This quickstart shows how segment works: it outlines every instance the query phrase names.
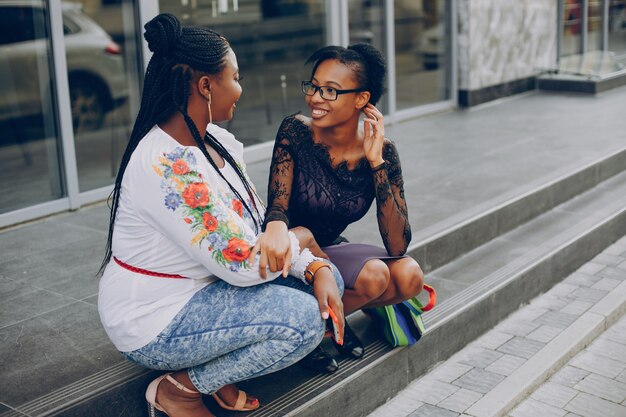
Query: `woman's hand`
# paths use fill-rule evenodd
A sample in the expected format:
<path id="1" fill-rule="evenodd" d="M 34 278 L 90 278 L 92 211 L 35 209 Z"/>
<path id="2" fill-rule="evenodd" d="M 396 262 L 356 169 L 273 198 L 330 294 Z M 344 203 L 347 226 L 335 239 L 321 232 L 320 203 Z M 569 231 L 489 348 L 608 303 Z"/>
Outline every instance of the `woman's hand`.
<path id="1" fill-rule="evenodd" d="M 324 320 L 329 317 L 328 308 L 330 307 L 337 318 L 338 322 L 338 332 L 341 340 L 343 339 L 344 331 L 344 312 L 342 300 L 334 277 L 332 271 L 328 268 L 324 267 L 317 270 L 314 277 L 314 295 L 318 301 L 321 315 Z"/>
<path id="2" fill-rule="evenodd" d="M 314 237 L 311 231 L 307 228 L 300 226 L 290 229 L 290 231 L 293 232 L 298 239 L 301 250 L 305 248 L 308 248 L 314 256 L 326 259 L 329 259 L 328 255 L 324 252 L 321 249 Z"/>
<path id="3" fill-rule="evenodd" d="M 269 265 L 270 271 L 274 272 L 282 270 L 283 277 L 287 277 L 291 264 L 291 243 L 286 224 L 281 221 L 271 221 L 266 226 L 265 232 L 259 236 L 255 245 L 252 249 L 248 258 L 251 267 L 254 265 L 256 254 L 260 252 L 259 271 L 260 276 L 265 280 L 267 268 Z"/>
<path id="4" fill-rule="evenodd" d="M 364 138 L 363 145 L 366 157 L 372 168 L 381 165 L 384 161 L 382 154 L 383 147 L 385 138 L 384 129 L 383 115 L 376 107 L 369 103 L 362 109 L 366 116 L 364 120 Z"/>

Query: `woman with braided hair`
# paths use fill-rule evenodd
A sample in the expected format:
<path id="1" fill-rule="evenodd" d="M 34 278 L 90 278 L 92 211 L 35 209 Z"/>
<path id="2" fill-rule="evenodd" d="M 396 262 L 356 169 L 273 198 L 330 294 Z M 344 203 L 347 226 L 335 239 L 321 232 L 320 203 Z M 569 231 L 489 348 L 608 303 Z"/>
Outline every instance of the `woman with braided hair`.
<path id="1" fill-rule="evenodd" d="M 343 299 L 346 314 L 365 308 L 395 304 L 415 296 L 423 289 L 423 274 L 417 262 L 405 255 L 411 235 L 399 156 L 394 143 L 385 138 L 383 116 L 375 106 L 382 94 L 386 66 L 381 53 L 369 44 L 357 44 L 347 47 L 329 46 L 318 49 L 308 60 L 313 66 L 310 79 L 302 82 L 302 89 L 311 112 L 310 118 L 299 114 L 286 117 L 277 134 L 271 163 L 266 224 L 283 221 L 283 232 L 287 227 L 302 226 L 308 228 L 329 258 L 340 270 L 346 288 Z M 365 244 L 349 243 L 341 235 L 348 225 L 361 219 L 368 211 L 375 199 L 379 230 L 385 248 Z M 319 346 L 301 362 L 306 366 L 321 371 L 331 372 L 337 369 L 336 361 Z M 340 353 L 356 358 L 363 357 L 364 347 L 346 323 L 343 345 L 334 345 Z M 274 243 L 268 257 L 281 257 L 289 243 L 280 235 L 272 235 L 279 229 L 275 227 L 267 233 Z M 361 125 L 360 117 L 363 113 L 365 117 Z"/>
<path id="2" fill-rule="evenodd" d="M 212 417 L 202 400 L 202 394 L 211 394 L 223 409 L 249 411 L 259 407 L 259 401 L 238 390 L 233 383 L 277 371 L 301 359 L 318 345 L 323 336 L 330 307 L 338 318 L 339 332 L 343 332 L 342 282 L 335 268 L 318 256 L 322 252 L 304 228 L 274 231 L 275 223 L 266 230 L 285 239 L 290 245 L 278 270 L 275 259 L 268 260 L 266 234 L 259 234 L 265 211 L 246 173 L 242 155 L 243 146 L 228 132 L 212 123 L 231 119 L 242 91 L 236 57 L 225 38 L 207 28 L 181 26 L 174 16 L 162 13 L 146 24 L 145 38 L 153 54 L 146 71 L 141 105 L 114 187 L 106 255 L 103 261 L 98 303 L 100 318 L 112 342 L 127 358 L 148 368 L 171 371 L 153 381 L 145 392 L 151 416 L 157 408 L 172 417 Z M 282 274 L 286 279 L 272 281 Z"/>

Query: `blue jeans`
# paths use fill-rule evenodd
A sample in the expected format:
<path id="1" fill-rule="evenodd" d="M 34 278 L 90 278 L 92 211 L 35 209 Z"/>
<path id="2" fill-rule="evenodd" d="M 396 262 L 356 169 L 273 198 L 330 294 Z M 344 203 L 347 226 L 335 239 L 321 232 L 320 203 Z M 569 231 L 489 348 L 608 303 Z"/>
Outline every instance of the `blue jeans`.
<path id="1" fill-rule="evenodd" d="M 278 371 L 298 361 L 315 348 L 322 340 L 325 329 L 317 301 L 312 295 L 312 288 L 296 278 L 289 277 L 285 279 L 279 278 L 272 282 L 251 287 L 235 287 L 223 281 L 212 283 L 196 293 L 165 329 L 150 343 L 138 350 L 122 353 L 130 360 L 152 369 L 173 371 L 187 368 L 189 376 L 198 391 L 210 395 L 225 385 Z M 343 280 L 335 267 L 334 274 L 341 294 L 343 292 Z"/>

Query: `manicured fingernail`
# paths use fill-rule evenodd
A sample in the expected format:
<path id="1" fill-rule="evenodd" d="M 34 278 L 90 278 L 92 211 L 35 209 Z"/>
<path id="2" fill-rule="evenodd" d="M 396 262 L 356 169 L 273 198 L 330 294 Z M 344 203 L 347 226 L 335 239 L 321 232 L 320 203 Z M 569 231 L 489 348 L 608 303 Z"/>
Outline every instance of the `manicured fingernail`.
<path id="1" fill-rule="evenodd" d="M 324 319 L 328 319 L 329 315 L 328 312 L 323 312 L 322 314 L 322 318 Z"/>

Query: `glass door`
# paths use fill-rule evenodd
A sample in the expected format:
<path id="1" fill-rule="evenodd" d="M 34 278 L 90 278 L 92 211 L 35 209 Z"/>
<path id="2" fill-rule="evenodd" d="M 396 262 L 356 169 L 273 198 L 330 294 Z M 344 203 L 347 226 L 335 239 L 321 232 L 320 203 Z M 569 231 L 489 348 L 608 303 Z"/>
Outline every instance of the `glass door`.
<path id="1" fill-rule="evenodd" d="M 56 122 L 56 111 L 53 99 L 54 88 L 50 78 L 52 64 L 48 10 L 45 2 L 0 2 L 0 98 L 0 166 L 0 214 L 60 198 L 66 194 L 63 185 L 58 129 Z"/>
<path id="2" fill-rule="evenodd" d="M 606 0 L 609 1 L 608 23 L 608 49 L 615 53 L 615 57 L 616 61 L 626 68 L 626 0 Z"/>
<path id="3" fill-rule="evenodd" d="M 451 51 L 448 26 L 450 14 L 446 0 L 395 0 L 394 5 L 395 57 L 396 65 L 395 69 L 397 109 L 401 110 L 420 105 L 450 100 L 450 62 Z"/>
<path id="4" fill-rule="evenodd" d="M 582 26 L 582 14 L 583 0 L 566 0 L 563 9 L 563 42 L 561 50 L 561 56 L 568 56 L 583 53 L 582 44 L 581 30 Z"/>
<path id="5" fill-rule="evenodd" d="M 303 63 L 315 50 L 326 44 L 327 34 L 327 0 L 243 0 L 235 1 L 195 0 L 159 0 L 159 11 L 173 13 L 185 24 L 204 25 L 218 32 L 227 38 L 236 54 L 242 78 L 243 94 L 238 104 L 235 117 L 225 125 L 236 137 L 247 145 L 274 140 L 278 128 L 283 118 L 296 112 L 307 110 L 300 83 L 310 77 Z"/>
<path id="6" fill-rule="evenodd" d="M 109 186 L 113 183 L 138 110 L 139 86 L 140 61 L 137 35 L 140 30 L 134 26 L 135 17 L 134 2 L 130 0 L 83 0 L 79 2 L 63 3 L 63 25 L 68 75 L 71 109 L 79 187 L 81 192 Z"/>
<path id="7" fill-rule="evenodd" d="M 349 44 L 360 43 L 366 43 L 370 44 L 379 50 L 385 55 L 387 47 L 386 16 L 385 0 L 379 0 L 363 1 L 361 0 L 348 0 Z M 389 94 L 384 94 L 377 106 L 384 114 L 389 114 Z M 388 86 L 389 76 L 385 81 L 385 91 L 388 91 Z"/>

